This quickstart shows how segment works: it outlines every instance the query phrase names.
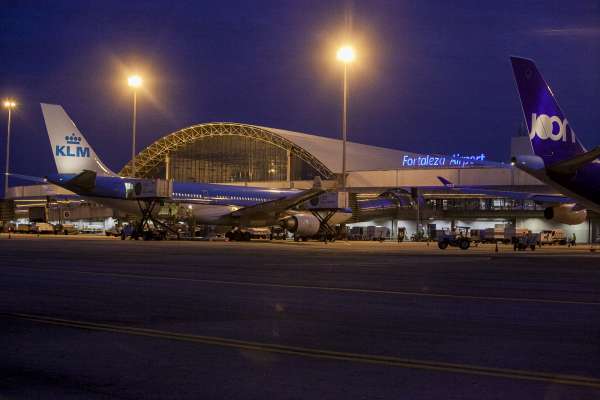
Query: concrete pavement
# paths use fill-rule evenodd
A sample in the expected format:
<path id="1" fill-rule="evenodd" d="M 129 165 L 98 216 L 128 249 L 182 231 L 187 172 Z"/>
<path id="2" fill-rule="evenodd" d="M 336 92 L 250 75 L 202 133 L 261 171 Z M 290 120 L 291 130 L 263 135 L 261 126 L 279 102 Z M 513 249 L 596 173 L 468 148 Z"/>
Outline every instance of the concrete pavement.
<path id="1" fill-rule="evenodd" d="M 80 237 L 0 238 L 1 354 L 0 395 L 9 398 L 304 398 L 574 398 L 600 398 L 600 256 L 586 248 L 545 248 L 540 251 L 515 253 L 508 247 L 483 246 L 467 251 L 415 244 L 337 242 L 332 244 L 313 243 L 139 242 Z"/>

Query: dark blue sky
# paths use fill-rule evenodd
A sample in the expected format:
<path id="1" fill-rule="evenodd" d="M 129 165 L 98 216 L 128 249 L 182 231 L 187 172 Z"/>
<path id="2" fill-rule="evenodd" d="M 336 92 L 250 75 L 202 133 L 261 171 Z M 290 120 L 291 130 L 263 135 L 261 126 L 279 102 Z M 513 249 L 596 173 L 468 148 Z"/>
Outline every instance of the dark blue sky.
<path id="1" fill-rule="evenodd" d="M 353 141 L 415 151 L 445 153 L 488 153 L 492 159 L 506 160 L 509 150 L 509 140 L 521 123 L 521 113 L 507 56 L 514 54 L 534 58 L 560 100 L 572 126 L 588 147 L 600 144 L 597 127 L 600 123 L 600 1 L 568 1 L 245 1 L 241 2 L 163 1 L 3 1 L 0 17 L 0 97 L 15 96 L 21 104 L 13 122 L 12 171 L 43 176 L 54 168 L 38 102 L 61 103 L 109 167 L 118 171 L 130 157 L 131 97 L 124 81 L 128 71 L 136 69 L 146 76 L 148 92 L 139 96 L 138 150 L 166 134 L 190 124 L 213 121 L 244 122 L 336 137 L 340 129 L 341 67 L 334 60 L 335 47 L 341 42 L 346 12 L 353 14 L 353 33 L 360 57 L 351 72 L 349 136 Z M 4 155 L 6 113 L 2 113 L 1 124 L 2 160 Z"/>

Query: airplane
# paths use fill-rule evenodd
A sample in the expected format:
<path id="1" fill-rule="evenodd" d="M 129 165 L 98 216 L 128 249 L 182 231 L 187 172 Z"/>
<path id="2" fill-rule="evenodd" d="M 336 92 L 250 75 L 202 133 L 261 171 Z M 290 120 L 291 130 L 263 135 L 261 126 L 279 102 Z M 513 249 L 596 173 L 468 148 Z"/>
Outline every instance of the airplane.
<path id="1" fill-rule="evenodd" d="M 600 214 L 600 145 L 589 151 L 580 142 L 565 115 L 561 109 L 555 96 L 532 60 L 514 56 L 510 58 L 525 120 L 528 128 L 532 154 L 515 155 L 511 161 L 515 166 L 547 184 L 571 199 L 573 204 L 552 207 L 545 213 L 551 218 L 555 212 L 567 219 L 587 208 Z"/>
<path id="2" fill-rule="evenodd" d="M 176 182 L 163 180 L 123 177 L 110 170 L 100 159 L 81 132 L 60 105 L 40 103 L 58 173 L 48 175 L 45 180 L 71 191 L 85 199 L 102 204 L 130 215 L 141 217 L 136 239 L 148 221 L 165 226 L 157 217 L 160 204 L 175 204 L 193 216 L 199 224 L 234 226 L 228 234 L 231 240 L 250 240 L 251 234 L 245 228 L 282 226 L 299 238 L 311 237 L 330 229 L 332 225 L 343 223 L 351 217 L 351 209 L 338 209 L 325 220 L 316 212 L 297 210 L 296 206 L 323 194 L 320 177 L 316 176 L 312 188 L 305 190 L 287 190 L 203 183 Z"/>
<path id="3" fill-rule="evenodd" d="M 529 200 L 539 204 L 545 205 L 544 214 L 545 219 L 569 225 L 577 225 L 587 220 L 587 210 L 578 207 L 574 200 L 563 195 L 517 191 L 500 190 L 473 186 L 462 186 L 456 185 L 444 177 L 438 176 L 438 180 L 442 183 L 445 189 L 466 194 L 475 194 L 498 197 L 502 197 L 517 200 Z"/>
<path id="4" fill-rule="evenodd" d="M 533 176 L 558 191 L 560 195 L 488 189 L 471 186 L 457 186 L 443 177 L 438 177 L 446 189 L 463 193 L 480 194 L 523 200 L 529 200 L 545 205 L 544 218 L 573 226 L 587 220 L 587 210 L 600 211 L 600 145 L 588 152 L 578 139 L 560 107 L 553 93 L 532 60 L 514 56 L 510 58 L 525 120 L 529 131 L 528 154 L 519 154 L 512 157 L 511 164 Z"/>

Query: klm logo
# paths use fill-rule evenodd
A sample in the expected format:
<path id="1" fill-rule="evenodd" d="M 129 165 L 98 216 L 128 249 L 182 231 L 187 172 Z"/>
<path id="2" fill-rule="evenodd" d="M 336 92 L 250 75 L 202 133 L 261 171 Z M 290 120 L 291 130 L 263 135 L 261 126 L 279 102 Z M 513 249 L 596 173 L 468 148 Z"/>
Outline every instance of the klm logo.
<path id="1" fill-rule="evenodd" d="M 562 120 L 556 116 L 551 117 L 545 114 L 538 115 L 534 112 L 531 116 L 531 131 L 529 134 L 530 139 L 533 139 L 536 135 L 540 140 L 545 140 L 549 139 L 553 141 L 560 141 L 567 142 L 567 132 L 571 132 L 571 142 L 576 143 L 575 133 L 571 130 L 567 119 Z"/>
<path id="2" fill-rule="evenodd" d="M 76 134 L 72 134 L 69 136 L 65 136 L 66 145 L 56 145 L 55 150 L 55 155 L 65 157 L 90 157 L 90 148 L 80 146 L 82 138 L 74 135 Z"/>

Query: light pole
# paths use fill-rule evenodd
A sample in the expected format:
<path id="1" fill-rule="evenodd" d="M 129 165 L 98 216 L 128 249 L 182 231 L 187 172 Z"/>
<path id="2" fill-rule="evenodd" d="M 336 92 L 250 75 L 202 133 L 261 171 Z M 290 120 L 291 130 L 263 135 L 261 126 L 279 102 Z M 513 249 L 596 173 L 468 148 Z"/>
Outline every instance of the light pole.
<path id="1" fill-rule="evenodd" d="M 6 200 L 8 193 L 8 183 L 9 171 L 10 149 L 10 144 L 11 122 L 12 111 L 16 106 L 16 101 L 8 99 L 3 102 L 4 107 L 8 110 L 8 122 L 7 129 L 6 152 L 5 176 L 4 185 L 4 197 Z"/>
<path id="2" fill-rule="evenodd" d="M 336 55 L 338 60 L 344 64 L 343 93 L 343 109 L 342 132 L 343 147 L 342 148 L 342 189 L 346 191 L 346 155 L 347 133 L 347 124 L 348 102 L 348 92 L 349 64 L 355 60 L 356 54 L 352 46 L 348 45 L 344 45 L 338 50 Z"/>
<path id="3" fill-rule="evenodd" d="M 136 172 L 135 165 L 136 141 L 136 124 L 137 102 L 137 89 L 141 86 L 143 82 L 142 78 L 138 75 L 133 75 L 128 77 L 128 85 L 133 88 L 133 105 L 132 128 L 132 139 L 131 174 L 132 177 L 135 177 Z"/>

